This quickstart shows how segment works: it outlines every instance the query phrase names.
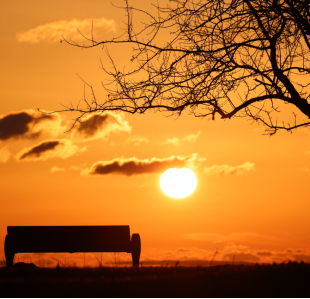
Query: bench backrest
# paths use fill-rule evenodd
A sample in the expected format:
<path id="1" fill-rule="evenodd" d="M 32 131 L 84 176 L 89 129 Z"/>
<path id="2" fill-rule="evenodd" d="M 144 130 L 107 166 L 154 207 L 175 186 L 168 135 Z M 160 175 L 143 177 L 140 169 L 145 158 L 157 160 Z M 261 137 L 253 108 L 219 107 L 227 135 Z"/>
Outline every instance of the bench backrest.
<path id="1" fill-rule="evenodd" d="M 7 229 L 8 235 L 12 242 L 12 246 L 15 253 L 22 252 L 26 253 L 29 252 L 130 252 L 130 231 L 129 226 L 8 226 Z"/>

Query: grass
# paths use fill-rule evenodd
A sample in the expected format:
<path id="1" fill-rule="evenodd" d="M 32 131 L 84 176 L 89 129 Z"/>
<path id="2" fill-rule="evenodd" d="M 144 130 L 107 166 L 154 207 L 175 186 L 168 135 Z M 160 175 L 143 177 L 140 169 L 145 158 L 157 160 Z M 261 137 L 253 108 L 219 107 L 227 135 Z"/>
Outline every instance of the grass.
<path id="1" fill-rule="evenodd" d="M 138 268 L 122 267 L 107 267 L 89 268 L 63 267 L 59 266 L 55 268 L 17 267 L 6 267 L 0 269 L 0 283 L 1 297 L 310 297 L 309 279 L 310 275 L 310 264 L 290 262 L 285 264 L 261 265 L 221 265 L 209 267 L 142 267 Z"/>

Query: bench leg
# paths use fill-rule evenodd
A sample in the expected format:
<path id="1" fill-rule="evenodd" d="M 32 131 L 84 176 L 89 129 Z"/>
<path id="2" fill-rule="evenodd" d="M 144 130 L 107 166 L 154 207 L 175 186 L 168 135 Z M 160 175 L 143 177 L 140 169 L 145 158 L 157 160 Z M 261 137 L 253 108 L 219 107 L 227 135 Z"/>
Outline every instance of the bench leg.
<path id="1" fill-rule="evenodd" d="M 131 252 L 133 263 L 133 267 L 139 267 L 139 262 L 141 250 L 141 244 L 140 235 L 138 234 L 132 234 L 131 245 Z"/>
<path id="2" fill-rule="evenodd" d="M 7 235 L 6 235 L 4 247 L 5 251 L 6 262 L 6 266 L 13 266 L 13 262 L 15 254 L 13 250 L 12 245 L 10 239 L 11 238 Z"/>

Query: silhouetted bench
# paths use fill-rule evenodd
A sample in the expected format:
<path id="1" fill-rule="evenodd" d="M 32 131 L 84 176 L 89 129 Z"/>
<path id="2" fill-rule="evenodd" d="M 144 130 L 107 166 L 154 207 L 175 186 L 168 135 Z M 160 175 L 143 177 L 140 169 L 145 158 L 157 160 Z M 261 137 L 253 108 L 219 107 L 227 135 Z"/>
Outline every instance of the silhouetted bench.
<path id="1" fill-rule="evenodd" d="M 124 252 L 131 253 L 133 262 L 133 266 L 139 266 L 139 262 L 141 250 L 141 243 L 139 234 L 133 234 L 131 240 L 129 226 L 8 226 L 5 241 L 5 249 L 6 265 L 13 265 L 14 255 L 18 253 L 38 253 L 49 252 L 53 253 L 68 252 L 72 253 L 77 252 Z"/>

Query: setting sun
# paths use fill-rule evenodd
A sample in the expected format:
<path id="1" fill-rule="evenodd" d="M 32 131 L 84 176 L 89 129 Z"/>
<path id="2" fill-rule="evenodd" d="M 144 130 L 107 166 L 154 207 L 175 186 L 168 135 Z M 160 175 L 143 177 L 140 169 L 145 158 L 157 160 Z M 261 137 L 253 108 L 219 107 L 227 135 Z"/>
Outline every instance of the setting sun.
<path id="1" fill-rule="evenodd" d="M 182 198 L 187 196 L 191 194 L 194 190 L 196 186 L 196 177 L 194 173 L 190 170 L 186 168 L 179 169 L 175 168 L 170 168 L 163 173 L 160 179 L 160 185 L 164 193 L 169 196 L 175 198 Z"/>

